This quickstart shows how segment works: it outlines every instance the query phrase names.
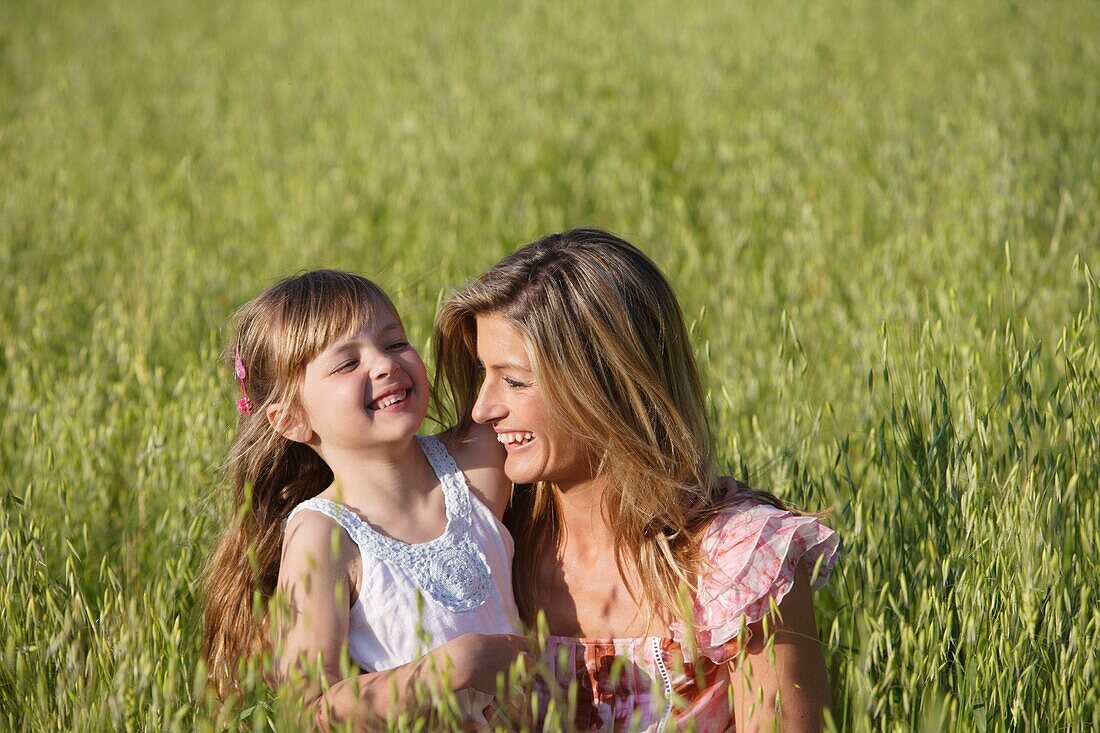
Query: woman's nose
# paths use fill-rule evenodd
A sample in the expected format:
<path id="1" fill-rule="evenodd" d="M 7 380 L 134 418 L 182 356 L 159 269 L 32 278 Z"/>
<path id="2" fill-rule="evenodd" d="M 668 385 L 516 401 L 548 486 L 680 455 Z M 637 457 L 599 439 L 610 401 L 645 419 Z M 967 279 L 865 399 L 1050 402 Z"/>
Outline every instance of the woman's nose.
<path id="1" fill-rule="evenodd" d="M 496 397 L 487 379 L 482 385 L 472 409 L 471 415 L 474 421 L 480 424 L 487 424 L 499 419 L 506 414 L 506 410 Z"/>

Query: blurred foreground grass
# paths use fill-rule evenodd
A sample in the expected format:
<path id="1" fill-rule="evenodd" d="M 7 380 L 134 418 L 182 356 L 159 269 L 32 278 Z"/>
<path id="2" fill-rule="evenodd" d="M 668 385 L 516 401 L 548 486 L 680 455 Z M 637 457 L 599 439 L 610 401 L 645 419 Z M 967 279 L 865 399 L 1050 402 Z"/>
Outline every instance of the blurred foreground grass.
<path id="1" fill-rule="evenodd" d="M 1100 6 L 1093 2 L 878 2 L 590 3 L 98 2 L 4 2 L 0 13 L 0 543 L 0 727 L 15 730 L 197 730 L 226 725 L 202 693 L 194 580 L 223 516 L 216 479 L 233 421 L 234 380 L 218 356 L 229 314 L 276 277 L 313 265 L 363 271 L 393 293 L 417 343 L 424 347 L 440 295 L 539 234 L 588 223 L 614 230 L 649 250 L 674 281 L 695 332 L 724 456 L 733 470 L 806 509 L 827 508 L 846 545 L 835 579 L 816 597 L 840 726 L 849 729 L 1085 730 L 1100 726 L 1100 493 L 1100 288 Z M 244 725 L 278 727 L 279 708 L 259 689 Z"/>

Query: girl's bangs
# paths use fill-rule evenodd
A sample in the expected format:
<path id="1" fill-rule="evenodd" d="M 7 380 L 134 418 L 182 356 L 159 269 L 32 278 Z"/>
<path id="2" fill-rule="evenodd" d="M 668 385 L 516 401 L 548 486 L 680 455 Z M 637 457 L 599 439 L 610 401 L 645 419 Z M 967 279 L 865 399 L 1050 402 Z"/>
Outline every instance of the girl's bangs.
<path id="1" fill-rule="evenodd" d="M 390 313 L 400 324 L 400 318 L 387 296 L 372 283 L 357 278 L 351 282 L 327 283 L 322 292 L 311 293 L 312 297 L 295 299 L 286 303 L 283 315 L 284 362 L 292 374 L 300 375 L 308 363 L 336 341 L 357 334 L 374 322 L 383 313 Z"/>

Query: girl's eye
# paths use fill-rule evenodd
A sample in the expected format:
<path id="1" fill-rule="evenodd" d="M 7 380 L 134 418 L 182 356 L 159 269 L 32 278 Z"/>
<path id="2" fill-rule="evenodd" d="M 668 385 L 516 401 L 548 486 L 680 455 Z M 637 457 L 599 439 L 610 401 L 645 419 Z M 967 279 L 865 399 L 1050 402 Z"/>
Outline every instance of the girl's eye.
<path id="1" fill-rule="evenodd" d="M 358 360 L 350 360 L 343 363 L 338 367 L 337 366 L 336 372 L 343 373 L 351 371 L 358 365 Z"/>
<path id="2" fill-rule="evenodd" d="M 410 345 L 407 341 L 398 341 L 389 345 L 388 349 L 392 351 L 399 351 L 405 349 Z"/>

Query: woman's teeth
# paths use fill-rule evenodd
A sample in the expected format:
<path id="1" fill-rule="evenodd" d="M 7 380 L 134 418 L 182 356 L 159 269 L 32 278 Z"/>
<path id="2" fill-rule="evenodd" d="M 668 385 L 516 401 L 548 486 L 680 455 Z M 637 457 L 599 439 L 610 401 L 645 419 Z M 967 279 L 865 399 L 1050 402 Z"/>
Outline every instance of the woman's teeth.
<path id="1" fill-rule="evenodd" d="M 407 394 L 407 390 L 406 390 L 382 398 L 371 403 L 370 408 L 376 410 L 383 409 L 404 400 Z"/>
<path id="2" fill-rule="evenodd" d="M 513 444 L 525 444 L 534 438 L 534 434 L 527 432 L 510 432 L 506 433 L 500 433 L 496 436 L 499 442 L 506 445 Z"/>

